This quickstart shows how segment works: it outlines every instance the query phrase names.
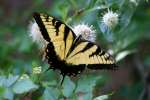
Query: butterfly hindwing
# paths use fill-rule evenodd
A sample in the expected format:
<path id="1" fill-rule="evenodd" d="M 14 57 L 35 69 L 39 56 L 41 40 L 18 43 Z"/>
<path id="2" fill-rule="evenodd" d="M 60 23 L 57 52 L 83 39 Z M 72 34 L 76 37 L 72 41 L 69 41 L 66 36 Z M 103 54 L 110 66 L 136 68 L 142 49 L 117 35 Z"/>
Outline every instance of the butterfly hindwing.
<path id="1" fill-rule="evenodd" d="M 67 63 L 71 63 L 73 65 L 79 65 L 83 64 L 87 66 L 88 68 L 95 69 L 93 68 L 98 69 L 114 69 L 115 66 L 116 68 L 115 63 L 115 62 L 113 58 L 107 53 L 102 50 L 101 49 L 99 46 L 91 42 L 87 41 L 80 41 L 82 42 L 78 42 L 78 43 L 72 52 L 71 52 L 66 61 Z"/>

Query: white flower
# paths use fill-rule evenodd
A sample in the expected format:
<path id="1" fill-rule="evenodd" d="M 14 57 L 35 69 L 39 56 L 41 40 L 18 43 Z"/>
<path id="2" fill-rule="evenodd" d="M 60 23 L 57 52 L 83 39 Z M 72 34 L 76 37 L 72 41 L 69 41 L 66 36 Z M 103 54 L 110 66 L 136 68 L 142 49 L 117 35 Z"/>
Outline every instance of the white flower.
<path id="1" fill-rule="evenodd" d="M 95 42 L 96 38 L 95 30 L 94 30 L 92 25 L 90 26 L 87 24 L 82 23 L 82 24 L 77 25 L 73 27 L 73 30 L 77 36 L 81 35 L 83 39 L 84 38 L 86 40 L 93 42 Z"/>
<path id="2" fill-rule="evenodd" d="M 108 8 L 108 12 L 105 13 L 102 18 L 102 22 L 111 29 L 115 27 L 117 25 L 119 20 L 118 16 L 120 16 L 118 14 L 113 12 L 114 11 L 110 11 Z"/>
<path id="3" fill-rule="evenodd" d="M 20 80 L 25 79 L 29 79 L 29 76 L 27 74 L 23 74 L 20 78 Z"/>
<path id="4" fill-rule="evenodd" d="M 40 67 L 34 67 L 32 71 L 33 74 L 40 74 L 42 71 L 41 65 Z"/>
<path id="5" fill-rule="evenodd" d="M 114 55 L 114 51 L 111 49 L 110 48 L 107 52 L 111 55 Z"/>
<path id="6" fill-rule="evenodd" d="M 44 40 L 44 39 L 37 24 L 34 20 L 33 22 L 31 22 L 29 26 L 29 30 L 30 36 L 31 36 L 33 41 L 37 43 L 41 46 L 45 47 L 47 44 L 46 40 Z"/>

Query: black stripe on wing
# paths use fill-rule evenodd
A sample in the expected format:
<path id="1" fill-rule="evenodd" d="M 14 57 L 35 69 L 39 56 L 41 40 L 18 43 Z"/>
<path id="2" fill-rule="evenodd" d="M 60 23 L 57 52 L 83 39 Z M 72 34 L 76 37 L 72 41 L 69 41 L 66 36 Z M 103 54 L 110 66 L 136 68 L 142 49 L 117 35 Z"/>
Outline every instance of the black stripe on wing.
<path id="1" fill-rule="evenodd" d="M 60 28 L 61 24 L 64 24 L 65 25 L 64 32 L 64 41 L 66 41 L 66 39 L 70 31 L 72 32 L 73 38 L 77 38 L 76 37 L 75 33 L 71 30 L 71 28 L 61 21 L 53 17 L 52 22 L 53 26 L 55 26 L 56 31 L 56 35 L 58 35 L 59 30 L 59 26 Z"/>
<path id="2" fill-rule="evenodd" d="M 84 52 L 89 49 L 93 46 L 93 44 L 89 42 L 84 48 L 81 48 L 81 50 L 77 52 L 73 55 L 70 57 L 72 57 L 82 52 Z M 82 41 L 77 45 L 75 46 L 77 46 L 81 44 L 81 43 L 85 43 Z M 74 47 L 74 49 L 75 49 L 75 48 Z"/>
<path id="3" fill-rule="evenodd" d="M 65 45 L 65 53 L 66 51 L 66 44 L 67 38 L 69 34 L 70 28 L 65 25 L 64 34 L 64 40 L 63 38 Z M 75 36 L 74 37 L 75 39 Z M 72 42 L 72 44 L 73 44 L 73 43 Z M 71 48 L 71 47 L 70 46 L 70 48 Z"/>
<path id="4" fill-rule="evenodd" d="M 67 38 L 69 34 L 69 32 L 71 32 L 73 37 L 73 40 L 74 41 L 75 38 L 76 40 L 76 36 L 75 34 L 72 30 L 72 29 L 68 27 L 70 26 L 68 26 L 64 23 L 57 19 L 53 18 L 52 23 L 56 30 L 56 36 L 60 35 L 57 33 L 60 31 L 59 28 L 59 26 L 60 28 L 62 24 L 65 25 L 64 30 L 64 35 L 63 33 L 64 37 L 63 39 L 65 44 L 65 50 L 66 50 L 66 43 L 67 45 L 66 41 L 67 43 Z M 71 47 L 73 44 L 73 43 L 72 41 Z M 65 51 L 64 51 L 64 52 L 65 52 Z"/>
<path id="5" fill-rule="evenodd" d="M 50 39 L 47 31 L 44 24 L 43 24 L 42 20 L 40 16 L 40 14 L 36 13 L 34 13 L 33 16 L 35 20 L 38 25 L 40 30 L 43 37 L 46 41 L 50 42 Z"/>
<path id="6" fill-rule="evenodd" d="M 54 18 L 52 21 L 53 26 L 55 26 L 56 32 L 56 36 L 58 36 L 59 28 L 60 27 L 62 23 L 60 21 L 56 21 Z"/>
<path id="7" fill-rule="evenodd" d="M 69 52 L 67 58 L 69 55 L 70 54 L 71 54 L 74 49 L 79 45 L 85 42 L 89 42 L 88 43 L 84 48 L 81 48 L 81 50 L 77 52 L 77 53 L 72 56 L 72 57 L 79 53 L 87 51 L 89 49 L 95 45 L 97 45 L 92 42 L 86 41 L 88 40 L 83 40 L 81 36 L 78 37 L 77 37 L 75 41 L 74 42 L 74 43 L 71 48 Z M 98 47 L 95 52 L 94 52 L 90 55 L 89 56 L 89 57 L 95 55 L 99 55 L 97 54 L 101 53 L 101 49 L 102 48 Z"/>
<path id="8" fill-rule="evenodd" d="M 77 46 L 78 45 L 83 42 L 85 41 L 83 39 L 82 41 L 82 36 L 80 35 L 77 37 L 76 37 L 68 53 L 66 57 L 68 57 Z"/>
<path id="9" fill-rule="evenodd" d="M 115 64 L 91 64 L 87 65 L 87 68 L 94 70 L 100 69 L 113 70 L 117 70 L 118 68 L 119 67 Z"/>
<path id="10" fill-rule="evenodd" d="M 90 43 L 90 42 L 78 53 L 83 52 L 89 49 L 93 46 L 93 43 Z"/>

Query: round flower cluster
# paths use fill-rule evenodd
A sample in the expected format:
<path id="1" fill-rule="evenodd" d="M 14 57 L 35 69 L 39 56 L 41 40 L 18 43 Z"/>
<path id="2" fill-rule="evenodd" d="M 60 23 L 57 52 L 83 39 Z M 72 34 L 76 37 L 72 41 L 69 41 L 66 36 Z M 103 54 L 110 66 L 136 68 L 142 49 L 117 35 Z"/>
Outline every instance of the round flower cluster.
<path id="1" fill-rule="evenodd" d="M 20 80 L 27 79 L 29 79 L 29 76 L 27 74 L 23 74 L 20 78 Z"/>
<path id="2" fill-rule="evenodd" d="M 108 9 L 108 12 L 105 13 L 102 18 L 102 22 L 111 29 L 115 27 L 117 25 L 119 20 L 118 16 L 120 16 L 116 13 L 115 13 L 112 11 Z"/>
<path id="3" fill-rule="evenodd" d="M 39 44 L 41 45 L 39 46 L 45 47 L 47 44 L 46 40 L 44 40 L 44 39 L 37 24 L 34 20 L 33 22 L 31 22 L 29 26 L 29 30 L 30 36 L 31 36 L 33 41 Z"/>
<path id="4" fill-rule="evenodd" d="M 32 71 L 33 74 L 40 74 L 42 71 L 41 65 L 40 67 L 34 67 Z"/>
<path id="5" fill-rule="evenodd" d="M 90 26 L 87 24 L 82 24 L 84 23 L 77 25 L 73 27 L 73 30 L 76 35 L 79 36 L 81 35 L 83 39 L 84 38 L 86 40 L 93 42 L 95 42 L 96 38 L 96 34 L 94 33 L 97 31 L 94 30 L 92 25 Z"/>

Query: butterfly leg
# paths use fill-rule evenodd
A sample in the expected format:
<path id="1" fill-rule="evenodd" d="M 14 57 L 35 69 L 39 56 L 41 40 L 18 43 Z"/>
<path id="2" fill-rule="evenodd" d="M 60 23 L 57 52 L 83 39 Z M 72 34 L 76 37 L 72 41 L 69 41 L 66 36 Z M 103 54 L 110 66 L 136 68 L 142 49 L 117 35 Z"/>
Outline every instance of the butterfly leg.
<path id="1" fill-rule="evenodd" d="M 66 74 L 63 73 L 62 75 L 61 86 L 63 84 Z"/>

